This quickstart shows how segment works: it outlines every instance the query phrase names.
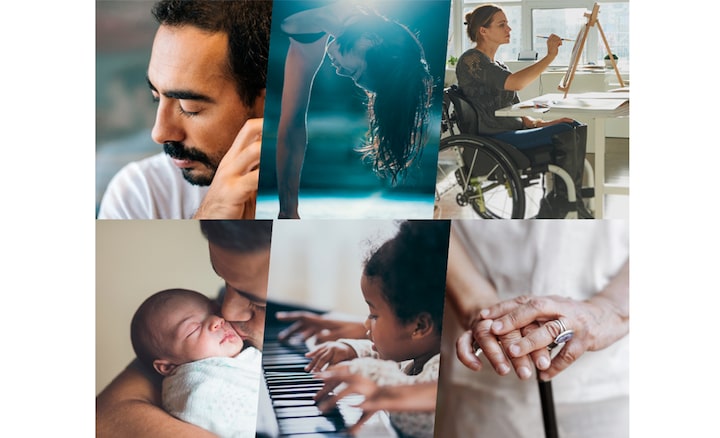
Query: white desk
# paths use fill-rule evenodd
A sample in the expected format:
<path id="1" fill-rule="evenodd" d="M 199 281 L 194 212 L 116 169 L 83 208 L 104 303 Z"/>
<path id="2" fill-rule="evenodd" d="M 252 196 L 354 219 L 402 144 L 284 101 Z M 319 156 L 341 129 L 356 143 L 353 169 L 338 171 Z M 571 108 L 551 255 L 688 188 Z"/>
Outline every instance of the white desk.
<path id="1" fill-rule="evenodd" d="M 595 166 L 594 172 L 595 204 L 595 218 L 603 219 L 604 195 L 609 194 L 629 195 L 629 187 L 605 183 L 605 119 L 629 116 L 629 93 L 605 92 L 595 92 L 591 93 L 568 94 L 567 99 L 560 93 L 546 94 L 496 111 L 496 116 L 507 117 L 527 116 L 547 120 L 552 120 L 567 117 L 584 122 L 588 125 L 588 146 L 593 145 Z M 548 108 L 535 108 L 533 103 L 549 103 Z M 624 105 L 620 105 L 622 100 L 628 100 Z"/>

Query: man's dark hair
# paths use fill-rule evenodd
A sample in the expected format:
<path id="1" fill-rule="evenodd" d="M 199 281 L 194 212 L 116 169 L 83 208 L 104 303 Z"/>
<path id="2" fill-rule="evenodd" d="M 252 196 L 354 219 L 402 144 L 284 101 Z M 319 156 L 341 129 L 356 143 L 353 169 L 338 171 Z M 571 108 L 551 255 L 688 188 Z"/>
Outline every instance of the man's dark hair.
<path id="1" fill-rule="evenodd" d="M 238 94 L 247 106 L 251 107 L 266 85 L 271 17 L 272 11 L 272 1 L 268 0 L 253 1 L 249 0 L 218 1 L 206 0 L 161 0 L 154 5 L 152 12 L 159 24 L 169 26 L 191 25 L 209 32 L 222 32 L 228 34 L 228 55 L 229 71 L 236 80 Z"/>
<path id="2" fill-rule="evenodd" d="M 272 228 L 273 220 L 201 220 L 200 223 L 202 232 L 209 242 L 220 247 L 244 253 L 248 252 L 252 252 L 265 249 L 269 249 L 271 242 Z"/>

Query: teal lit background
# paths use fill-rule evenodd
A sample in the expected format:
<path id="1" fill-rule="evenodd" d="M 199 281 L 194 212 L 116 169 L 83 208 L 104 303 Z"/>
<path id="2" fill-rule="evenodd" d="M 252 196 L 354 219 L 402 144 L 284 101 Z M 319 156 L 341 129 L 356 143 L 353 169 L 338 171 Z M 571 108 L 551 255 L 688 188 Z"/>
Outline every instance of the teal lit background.
<path id="1" fill-rule="evenodd" d="M 363 3 L 367 7 L 374 6 L 378 13 L 404 24 L 417 35 L 423 47 L 435 84 L 430 122 L 429 140 L 418 166 L 409 174 L 405 184 L 395 187 L 375 176 L 369 164 L 363 162 L 355 150 L 362 142 L 367 129 L 367 123 L 364 92 L 348 78 L 337 76 L 329 61 L 325 61 L 317 75 L 308 116 L 310 141 L 303 170 L 301 190 L 301 217 L 334 217 L 343 209 L 345 217 L 358 218 L 381 216 L 387 218 L 431 218 L 434 196 L 442 85 L 444 74 L 450 0 L 385 0 Z M 96 211 L 109 180 L 124 164 L 161 152 L 162 148 L 151 140 L 150 131 L 154 121 L 155 109 L 145 78 L 152 44 L 157 25 L 150 12 L 154 1 L 96 0 Z M 288 39 L 278 29 L 283 17 L 299 10 L 321 5 L 327 1 L 275 0 L 269 67 L 265 126 L 260 178 L 258 218 L 275 218 L 278 209 L 275 176 L 275 143 Z M 316 206 L 303 212 L 303 207 L 310 208 L 309 197 Z"/>
<path id="2" fill-rule="evenodd" d="M 324 61 L 315 78 L 308 113 L 308 144 L 300 185 L 300 217 L 332 217 L 332 203 L 342 201 L 343 210 L 349 205 L 361 203 L 367 206 L 360 217 L 419 217 L 432 218 L 441 115 L 442 95 L 450 4 L 450 0 L 391 0 L 362 3 L 366 7 L 373 7 L 379 14 L 405 25 L 416 34 L 423 48 L 435 86 L 432 98 L 428 141 L 419 162 L 412 168 L 403 182 L 395 187 L 375 175 L 369 163 L 363 162 L 356 148 L 361 145 L 368 127 L 364 91 L 357 87 L 350 78 L 338 76 L 328 59 Z M 278 210 L 275 156 L 285 58 L 289 44 L 288 37 L 281 32 L 280 25 L 284 18 L 296 12 L 324 5 L 327 1 L 298 1 L 276 0 L 274 4 L 260 174 L 257 218 L 275 218 Z M 323 212 L 309 211 L 308 203 L 311 198 L 314 204 L 323 204 Z M 340 216 L 357 217 L 354 213 L 347 211 Z"/>

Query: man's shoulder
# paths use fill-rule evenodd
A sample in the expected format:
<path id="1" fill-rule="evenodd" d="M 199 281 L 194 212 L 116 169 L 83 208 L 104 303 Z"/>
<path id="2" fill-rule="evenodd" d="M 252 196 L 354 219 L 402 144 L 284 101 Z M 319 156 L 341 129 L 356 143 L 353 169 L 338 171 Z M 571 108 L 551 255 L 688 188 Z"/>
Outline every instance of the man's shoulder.
<path id="1" fill-rule="evenodd" d="M 162 384 L 163 376 L 148 366 L 142 363 L 138 358 L 134 358 L 126 368 L 137 371 L 141 374 L 157 388 L 160 389 Z"/>
<path id="2" fill-rule="evenodd" d="M 110 187 L 118 180 L 125 180 L 129 182 L 140 183 L 144 181 L 163 180 L 167 180 L 182 176 L 173 165 L 170 159 L 163 153 L 160 153 L 138 160 L 127 163 L 114 175 L 108 187 Z"/>
<path id="3" fill-rule="evenodd" d="M 208 187 L 195 186 L 185 181 L 180 171 L 163 152 L 155 155 L 127 164 L 113 177 L 103 197 L 98 216 L 101 219 L 185 219 L 190 218 L 199 205 Z"/>

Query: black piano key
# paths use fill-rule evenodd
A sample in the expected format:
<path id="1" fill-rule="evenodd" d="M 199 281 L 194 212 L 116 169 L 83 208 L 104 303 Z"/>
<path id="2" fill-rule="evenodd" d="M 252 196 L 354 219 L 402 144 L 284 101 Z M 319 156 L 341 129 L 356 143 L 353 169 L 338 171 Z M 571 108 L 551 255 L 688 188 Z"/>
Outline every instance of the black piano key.
<path id="1" fill-rule="evenodd" d="M 315 378 L 312 374 L 305 371 L 293 372 L 283 372 L 271 371 L 267 371 L 263 374 L 269 379 L 300 379 Z"/>
<path id="2" fill-rule="evenodd" d="M 277 380 L 268 381 L 267 388 L 283 388 L 295 386 L 300 386 L 309 385 L 316 386 L 318 385 L 323 386 L 323 382 L 316 379 L 275 379 Z"/>
<path id="3" fill-rule="evenodd" d="M 280 354 L 271 355 L 265 358 L 264 363 L 276 363 L 284 361 L 288 361 L 293 362 L 299 360 L 304 360 L 309 361 L 310 359 L 300 354 L 296 354 L 278 353 Z"/>
<path id="4" fill-rule="evenodd" d="M 310 360 L 304 357 L 291 357 L 284 355 L 277 358 L 270 358 L 262 363 L 264 366 L 281 365 L 287 365 L 298 364 L 306 365 L 310 363 Z"/>
<path id="5" fill-rule="evenodd" d="M 326 412 L 322 412 L 314 405 L 312 406 L 294 406 L 282 407 L 280 406 L 275 408 L 275 412 L 278 418 L 300 418 L 323 417 L 328 419 L 337 424 L 344 425 L 344 421 L 342 413 L 336 409 Z"/>
<path id="6" fill-rule="evenodd" d="M 272 365 L 264 366 L 263 368 L 269 371 L 279 371 L 296 372 L 305 371 L 305 364 L 294 365 L 290 364 L 284 365 Z"/>
<path id="7" fill-rule="evenodd" d="M 320 379 L 308 375 L 306 376 L 295 376 L 287 377 L 279 376 L 271 378 L 266 378 L 267 383 L 268 381 L 268 386 L 273 386 L 295 384 L 304 384 L 319 383 L 321 384 L 325 382 Z"/>
<path id="8" fill-rule="evenodd" d="M 265 373 L 266 378 L 270 379 L 279 380 L 301 380 L 315 377 L 310 373 L 303 371 L 287 372 L 269 371 Z"/>
<path id="9" fill-rule="evenodd" d="M 337 408 L 325 413 L 320 411 L 314 398 L 316 394 L 323 386 L 323 381 L 304 369 L 312 360 L 304 356 L 308 349 L 304 342 L 295 338 L 289 342 L 277 340 L 277 334 L 285 327 L 266 327 L 263 351 L 263 372 L 274 413 L 277 419 L 281 438 L 350 438 L 351 436 L 345 431 L 347 422 L 342 411 Z"/>

